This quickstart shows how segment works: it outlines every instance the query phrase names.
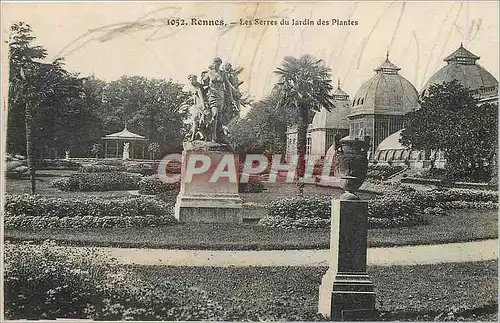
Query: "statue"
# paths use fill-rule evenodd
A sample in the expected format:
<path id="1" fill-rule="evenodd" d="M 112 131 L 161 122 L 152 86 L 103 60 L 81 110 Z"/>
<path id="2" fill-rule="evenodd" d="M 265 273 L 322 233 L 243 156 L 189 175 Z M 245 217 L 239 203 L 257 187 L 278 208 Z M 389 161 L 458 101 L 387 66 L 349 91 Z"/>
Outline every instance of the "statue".
<path id="1" fill-rule="evenodd" d="M 194 91 L 192 98 L 193 104 L 190 108 L 191 117 L 189 121 L 191 125 L 190 141 L 197 140 L 210 141 L 220 143 L 226 143 L 227 125 L 232 117 L 239 112 L 242 95 L 238 88 L 243 82 L 239 81 L 238 76 L 243 69 L 241 68 L 233 69 L 231 63 L 226 63 L 221 70 L 222 60 L 216 57 L 209 66 L 209 70 L 201 72 L 200 82 L 197 81 L 197 77 L 194 75 L 187 76 Z"/>
<path id="2" fill-rule="evenodd" d="M 197 81 L 197 76 L 192 74 L 187 77 L 193 87 L 194 91 L 193 98 L 193 105 L 190 106 L 190 113 L 191 133 L 190 140 L 192 141 L 197 139 L 206 140 L 208 139 L 208 136 L 206 128 L 208 118 L 210 118 L 210 112 L 208 109 L 208 105 L 206 102 L 206 90 L 203 89 L 203 85 Z"/>
<path id="3" fill-rule="evenodd" d="M 129 158 L 129 148 L 130 144 L 129 142 L 125 142 L 124 144 L 123 153 L 122 159 L 124 160 L 128 160 Z"/>

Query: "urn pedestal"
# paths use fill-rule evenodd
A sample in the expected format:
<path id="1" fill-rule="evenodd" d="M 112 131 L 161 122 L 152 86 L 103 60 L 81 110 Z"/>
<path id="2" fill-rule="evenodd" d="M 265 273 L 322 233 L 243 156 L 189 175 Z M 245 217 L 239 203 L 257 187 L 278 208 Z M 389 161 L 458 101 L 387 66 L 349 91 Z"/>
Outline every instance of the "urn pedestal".
<path id="1" fill-rule="evenodd" d="M 197 141 L 184 143 L 183 157 L 181 172 L 181 186 L 175 207 L 175 217 L 180 222 L 217 223 L 242 223 L 242 201 L 238 194 L 238 158 L 227 145 L 213 142 Z M 222 165 L 227 172 L 222 174 L 228 176 L 219 176 Z"/>
<path id="2" fill-rule="evenodd" d="M 328 317 L 334 321 L 349 321 L 374 320 L 376 315 L 374 286 L 366 272 L 367 246 L 367 234 L 368 226 L 367 217 L 368 205 L 366 201 L 361 201 L 354 193 L 362 184 L 366 176 L 368 165 L 366 155 L 368 138 L 361 140 L 350 137 L 345 137 L 339 141 L 339 147 L 334 158 L 335 166 L 334 176 L 338 179 L 339 186 L 346 191 L 340 198 L 332 200 L 330 254 L 328 271 L 323 277 L 319 292 L 318 312 Z"/>

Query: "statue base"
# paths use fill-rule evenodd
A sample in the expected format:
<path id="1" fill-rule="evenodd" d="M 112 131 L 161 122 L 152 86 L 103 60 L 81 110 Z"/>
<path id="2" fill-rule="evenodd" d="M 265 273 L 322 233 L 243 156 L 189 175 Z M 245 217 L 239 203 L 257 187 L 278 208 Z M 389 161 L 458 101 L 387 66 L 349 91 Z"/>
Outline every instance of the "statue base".
<path id="1" fill-rule="evenodd" d="M 238 194 L 238 158 L 229 146 L 221 143 L 200 141 L 184 142 L 183 159 L 181 174 L 181 188 L 175 206 L 175 217 L 180 222 L 215 223 L 242 223 L 242 201 Z M 206 165 L 207 161 L 211 165 Z"/>
<path id="2" fill-rule="evenodd" d="M 377 321 L 375 306 L 375 296 L 374 285 L 366 273 L 346 272 L 337 272 L 330 267 L 327 272 L 323 277 L 319 292 L 319 302 L 318 311 L 333 321 Z"/>
<path id="3" fill-rule="evenodd" d="M 376 295 L 374 290 L 374 286 L 366 272 L 367 236 L 368 223 L 367 218 L 367 202 L 357 199 L 356 195 L 346 192 L 338 199 L 332 200 L 331 234 L 329 268 L 322 279 L 322 283 L 319 289 L 319 297 L 318 312 L 328 317 L 334 321 L 353 321 L 376 320 L 375 299 Z"/>

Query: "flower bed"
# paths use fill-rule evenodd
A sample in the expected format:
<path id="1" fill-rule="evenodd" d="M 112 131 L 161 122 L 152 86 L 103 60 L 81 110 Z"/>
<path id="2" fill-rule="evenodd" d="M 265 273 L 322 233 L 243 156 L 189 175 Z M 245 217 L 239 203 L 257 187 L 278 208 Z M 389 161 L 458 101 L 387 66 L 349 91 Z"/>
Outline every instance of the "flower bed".
<path id="1" fill-rule="evenodd" d="M 110 161 L 110 163 L 105 162 L 105 163 L 100 162 L 96 162 L 91 164 L 85 165 L 80 169 L 80 172 L 85 173 L 97 173 L 116 172 L 120 172 L 135 173 L 149 176 L 155 174 L 158 168 L 158 163 L 153 164 L 145 163 L 141 163 L 130 161 L 122 162 Z"/>
<path id="2" fill-rule="evenodd" d="M 392 176 L 406 168 L 407 167 L 399 165 L 379 164 L 372 164 L 368 166 L 367 178 L 379 180 L 384 180 Z"/>
<path id="3" fill-rule="evenodd" d="M 436 194 L 436 198 L 438 202 L 460 201 L 483 202 L 493 202 L 498 203 L 498 191 L 481 190 L 465 189 L 451 188 L 453 189 L 441 190 L 436 190 L 430 191 L 430 194 Z"/>
<path id="4" fill-rule="evenodd" d="M 268 206 L 268 215 L 260 220 L 259 224 L 267 226 L 286 228 L 322 228 L 330 226 L 331 208 L 331 202 L 329 197 L 295 197 L 291 198 L 285 198 L 273 201 Z M 369 228 L 384 228 L 410 226 L 425 223 L 423 205 L 416 202 L 419 197 L 406 192 L 398 191 L 391 194 L 387 194 L 368 202 L 368 220 Z"/>
<path id="5" fill-rule="evenodd" d="M 36 169 L 41 170 L 75 170 L 79 169 L 82 165 L 76 162 L 68 160 L 60 159 L 44 159 L 40 160 L 36 160 Z"/>
<path id="6" fill-rule="evenodd" d="M 248 182 L 246 183 L 239 183 L 238 186 L 238 192 L 241 193 L 260 193 L 264 191 L 265 187 L 263 183 L 260 179 L 256 178 L 249 178 Z"/>
<path id="7" fill-rule="evenodd" d="M 129 162 L 124 162 L 123 167 L 123 171 L 131 173 L 136 173 L 148 176 L 150 176 L 156 173 L 158 168 L 158 163 L 151 164 L 147 163 L 141 163 L 133 162 L 127 161 Z"/>
<path id="8" fill-rule="evenodd" d="M 442 202 L 438 203 L 439 207 L 446 210 L 447 209 L 497 209 L 499 204 L 491 201 L 448 201 L 446 202 Z"/>
<path id="9" fill-rule="evenodd" d="M 201 290 L 173 284 L 167 281 L 155 282 L 146 281 L 135 274 L 119 268 L 111 263 L 109 259 L 91 249 L 87 249 L 80 253 L 71 253 L 63 248 L 50 244 L 45 244 L 40 247 L 7 244 L 5 252 L 4 293 L 5 315 L 7 319 L 52 319 L 61 318 L 107 320 L 143 320 L 162 321 L 213 320 L 222 318 L 222 309 Z"/>
<path id="10" fill-rule="evenodd" d="M 58 179 L 52 182 L 53 186 L 63 191 L 109 191 L 130 190 L 134 190 L 138 189 L 138 184 L 141 178 L 139 174 L 126 173 L 120 172 L 113 172 L 111 173 L 82 173 L 74 174 L 69 177 Z"/>
<path id="11" fill-rule="evenodd" d="M 148 176 L 150 177 L 145 177 L 140 180 L 138 184 L 139 188 L 139 193 L 147 195 L 155 195 L 173 191 L 178 192 L 180 188 L 180 182 L 167 183 L 163 181 L 156 176 Z"/>
<path id="12" fill-rule="evenodd" d="M 99 173 L 114 172 L 118 172 L 123 170 L 120 166 L 112 165 L 89 164 L 88 164 L 83 166 L 78 170 L 82 173 Z"/>
<path id="13" fill-rule="evenodd" d="M 55 198 L 26 195 L 7 195 L 5 202 L 5 211 L 4 224 L 6 228 L 81 228 L 114 227 L 147 227 L 165 225 L 176 223 L 171 205 L 155 199 L 142 197 L 109 199 L 89 198 Z"/>

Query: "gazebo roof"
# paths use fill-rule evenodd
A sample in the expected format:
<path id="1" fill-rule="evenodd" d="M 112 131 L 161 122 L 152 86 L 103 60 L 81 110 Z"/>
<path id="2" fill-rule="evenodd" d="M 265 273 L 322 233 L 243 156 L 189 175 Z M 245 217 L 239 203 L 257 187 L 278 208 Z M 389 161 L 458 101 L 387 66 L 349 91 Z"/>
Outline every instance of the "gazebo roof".
<path id="1" fill-rule="evenodd" d="M 145 137 L 131 132 L 125 127 L 121 132 L 119 132 L 107 135 L 101 139 L 108 140 L 139 140 L 147 140 Z"/>

